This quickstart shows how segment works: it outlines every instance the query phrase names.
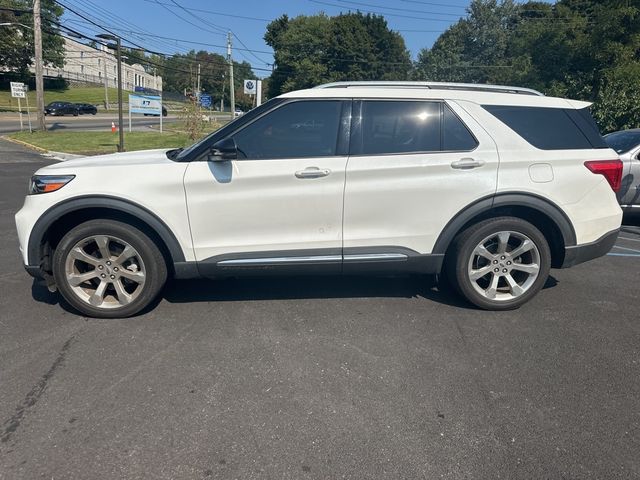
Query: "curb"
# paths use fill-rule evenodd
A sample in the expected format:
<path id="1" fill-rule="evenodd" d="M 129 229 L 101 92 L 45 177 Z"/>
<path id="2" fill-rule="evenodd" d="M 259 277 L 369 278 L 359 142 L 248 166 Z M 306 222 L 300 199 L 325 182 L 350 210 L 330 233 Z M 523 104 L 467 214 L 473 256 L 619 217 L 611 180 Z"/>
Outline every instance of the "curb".
<path id="1" fill-rule="evenodd" d="M 2 139 L 31 149 L 40 153 L 49 153 L 49 151 L 45 149 L 28 143 L 23 141 L 19 140 L 6 136 L 1 136 Z"/>

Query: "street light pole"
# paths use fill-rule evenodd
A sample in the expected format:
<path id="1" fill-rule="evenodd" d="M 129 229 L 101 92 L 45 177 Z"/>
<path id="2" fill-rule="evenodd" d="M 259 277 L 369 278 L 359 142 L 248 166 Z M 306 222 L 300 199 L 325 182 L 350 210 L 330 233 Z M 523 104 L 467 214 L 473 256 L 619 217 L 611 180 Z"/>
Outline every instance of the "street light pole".
<path id="1" fill-rule="evenodd" d="M 118 152 L 124 152 L 123 110 L 122 87 L 121 38 L 110 34 L 97 34 L 97 38 L 115 41 L 115 45 L 111 44 L 106 46 L 109 48 L 115 47 L 117 59 L 117 68 L 118 100 L 118 123 L 119 139 Z"/>

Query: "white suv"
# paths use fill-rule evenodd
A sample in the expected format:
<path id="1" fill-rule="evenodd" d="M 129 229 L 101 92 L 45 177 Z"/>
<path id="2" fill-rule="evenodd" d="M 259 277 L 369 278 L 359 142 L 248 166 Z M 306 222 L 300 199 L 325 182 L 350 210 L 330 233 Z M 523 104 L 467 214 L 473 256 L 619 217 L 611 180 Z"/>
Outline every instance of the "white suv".
<path id="1" fill-rule="evenodd" d="M 122 317 L 138 313 L 159 294 L 168 276 L 180 278 L 275 274 L 443 274 L 468 301 L 483 309 L 502 310 L 517 308 L 533 297 L 544 285 L 550 269 L 567 267 L 606 254 L 615 242 L 622 215 L 613 191 L 619 188 L 623 164 L 603 141 L 585 102 L 547 97 L 531 90 L 514 87 L 418 82 L 345 82 L 284 94 L 253 110 L 189 148 L 114 154 L 59 163 L 39 170 L 32 179 L 28 197 L 15 217 L 26 271 L 56 286 L 68 303 L 87 316 Z"/>

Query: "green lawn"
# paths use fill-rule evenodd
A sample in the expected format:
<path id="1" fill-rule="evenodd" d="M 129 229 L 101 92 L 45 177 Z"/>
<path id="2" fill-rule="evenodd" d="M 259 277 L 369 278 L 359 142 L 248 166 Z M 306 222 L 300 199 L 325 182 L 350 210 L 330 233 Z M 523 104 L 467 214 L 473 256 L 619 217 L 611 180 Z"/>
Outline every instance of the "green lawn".
<path id="1" fill-rule="evenodd" d="M 9 135 L 10 138 L 16 139 L 47 150 L 70 153 L 92 155 L 90 154 L 112 153 L 117 151 L 118 133 L 90 131 L 92 132 L 21 132 Z M 129 151 L 160 148 L 184 147 L 192 143 L 184 133 L 134 132 L 125 132 L 125 149 Z"/>
<path id="2" fill-rule="evenodd" d="M 65 101 L 75 103 L 86 103 L 98 105 L 101 108 L 104 104 L 104 87 L 71 87 L 64 90 L 45 90 L 45 105 L 54 101 Z M 0 111 L 4 110 L 17 111 L 18 104 L 17 99 L 11 97 L 10 91 L 0 91 Z M 110 104 L 114 105 L 117 101 L 117 89 L 113 88 L 108 88 L 108 95 Z M 34 111 L 36 102 L 34 90 L 30 90 L 27 94 L 31 111 Z M 181 106 L 180 102 L 164 102 L 169 110 L 173 110 Z M 127 104 L 129 91 L 123 91 L 123 101 Z M 21 99 L 21 107 L 26 111 L 26 103 L 24 99 Z"/>
<path id="3" fill-rule="evenodd" d="M 102 105 L 104 101 L 104 87 L 87 87 L 85 88 L 71 88 L 64 90 L 45 90 L 45 104 L 55 101 L 66 101 L 74 103 L 83 103 L 98 104 Z M 0 91 L 0 108 L 7 109 L 17 109 L 17 98 L 12 98 L 9 91 Z M 109 102 L 113 103 L 117 101 L 117 89 L 108 88 Z M 28 92 L 30 108 L 34 108 L 36 102 L 35 95 L 35 91 L 32 90 Z M 21 105 L 24 109 L 26 106 L 24 99 L 21 99 Z M 126 94 L 123 98 L 127 99 Z"/>

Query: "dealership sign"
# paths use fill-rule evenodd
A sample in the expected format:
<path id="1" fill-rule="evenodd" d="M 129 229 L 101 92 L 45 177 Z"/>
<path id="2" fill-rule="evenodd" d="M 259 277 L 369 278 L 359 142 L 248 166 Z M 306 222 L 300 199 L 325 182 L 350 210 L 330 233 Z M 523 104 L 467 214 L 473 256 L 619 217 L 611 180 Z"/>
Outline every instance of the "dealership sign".
<path id="1" fill-rule="evenodd" d="M 152 95 L 139 95 L 129 94 L 129 113 L 155 115 L 162 115 L 162 100 L 160 96 Z"/>

